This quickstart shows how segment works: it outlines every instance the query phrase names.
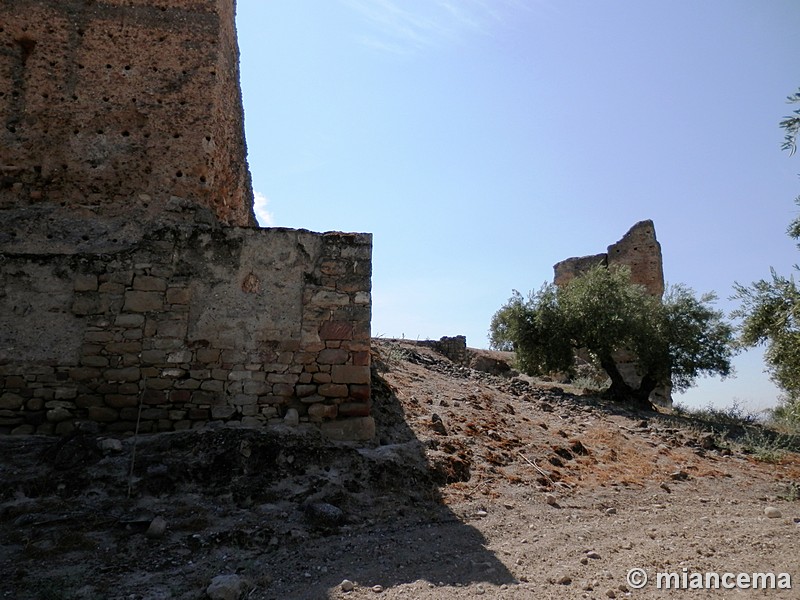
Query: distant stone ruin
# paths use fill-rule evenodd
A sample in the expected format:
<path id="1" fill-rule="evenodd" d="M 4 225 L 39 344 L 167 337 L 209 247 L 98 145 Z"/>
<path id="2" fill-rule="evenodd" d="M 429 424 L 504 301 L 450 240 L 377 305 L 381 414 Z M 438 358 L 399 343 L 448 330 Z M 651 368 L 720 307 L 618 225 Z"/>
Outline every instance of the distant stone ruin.
<path id="1" fill-rule="evenodd" d="M 213 422 L 259 426 L 280 422 L 317 424 L 330 439 L 370 439 L 374 434 L 370 403 L 371 234 L 256 228 L 244 139 L 233 0 L 19 0 L 0 4 L 0 420 L 0 434 L 68 434 L 80 420 L 92 421 L 108 432 L 184 430 Z"/>
<path id="2" fill-rule="evenodd" d="M 625 266 L 630 269 L 632 283 L 642 285 L 651 295 L 661 298 L 665 288 L 661 247 L 656 238 L 654 223 L 650 219 L 636 223 L 618 242 L 609 246 L 606 253 L 580 257 L 569 258 L 554 265 L 554 283 L 559 286 L 564 285 L 577 276 L 598 265 L 606 267 Z M 629 385 L 638 387 L 642 377 L 637 371 L 636 357 L 627 352 L 619 352 L 615 357 L 620 373 Z M 651 393 L 650 399 L 655 405 L 672 406 L 671 385 L 667 381 Z"/>

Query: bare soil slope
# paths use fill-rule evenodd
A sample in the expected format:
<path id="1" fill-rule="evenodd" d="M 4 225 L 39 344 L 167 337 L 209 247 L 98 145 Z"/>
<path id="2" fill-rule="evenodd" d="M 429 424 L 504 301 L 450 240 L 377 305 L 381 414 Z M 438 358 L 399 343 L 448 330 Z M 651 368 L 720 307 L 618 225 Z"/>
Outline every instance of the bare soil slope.
<path id="1" fill-rule="evenodd" d="M 380 437 L 371 447 L 325 443 L 311 427 L 262 430 L 220 428 L 115 440 L 87 432 L 62 440 L 38 437 L 0 438 L 0 598 L 205 599 L 208 585 L 219 574 L 237 575 L 242 598 L 264 599 L 457 598 L 663 598 L 668 592 L 651 585 L 636 590 L 625 581 L 629 569 L 644 568 L 653 579 L 658 571 L 790 573 L 794 590 L 691 591 L 692 596 L 721 598 L 798 597 L 800 558 L 796 552 L 800 531 L 800 456 L 788 452 L 777 464 L 758 461 L 735 442 L 736 436 L 770 434 L 734 427 L 724 433 L 717 425 L 654 412 L 643 413 L 511 374 L 495 375 L 457 365 L 431 350 L 408 343 L 375 340 L 374 408 Z M 494 364 L 484 352 L 483 367 Z"/>

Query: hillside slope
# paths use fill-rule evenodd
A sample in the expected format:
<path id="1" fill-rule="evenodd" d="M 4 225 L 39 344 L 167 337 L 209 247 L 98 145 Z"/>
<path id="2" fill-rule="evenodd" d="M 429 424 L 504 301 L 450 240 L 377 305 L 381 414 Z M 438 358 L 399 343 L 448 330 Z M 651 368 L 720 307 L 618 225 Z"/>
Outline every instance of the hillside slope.
<path id="1" fill-rule="evenodd" d="M 0 598 L 202 599 L 212 578 L 225 574 L 243 597 L 256 599 L 395 598 L 662 598 L 666 592 L 650 585 L 638 591 L 625 582 L 629 569 L 642 568 L 654 579 L 657 572 L 786 572 L 800 579 L 800 558 L 795 551 L 800 533 L 800 458 L 789 452 L 777 463 L 759 462 L 731 438 L 769 434 L 733 428 L 725 436 L 716 425 L 658 413 L 642 413 L 518 376 L 492 374 L 457 365 L 432 350 L 404 342 L 374 340 L 374 408 L 380 438 L 371 447 L 324 443 L 312 427 L 260 430 L 220 428 L 114 440 L 86 432 L 66 440 L 33 437 L 0 439 L 0 573 Z M 701 597 L 796 597 L 796 590 L 717 590 Z"/>

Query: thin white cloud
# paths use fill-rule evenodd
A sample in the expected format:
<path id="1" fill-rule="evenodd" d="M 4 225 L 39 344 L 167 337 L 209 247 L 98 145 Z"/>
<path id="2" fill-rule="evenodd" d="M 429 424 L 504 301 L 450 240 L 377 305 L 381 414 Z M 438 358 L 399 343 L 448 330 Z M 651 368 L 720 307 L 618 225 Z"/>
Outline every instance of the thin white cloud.
<path id="1" fill-rule="evenodd" d="M 266 209 L 269 202 L 268 198 L 263 194 L 257 191 L 254 191 L 254 212 L 259 225 L 263 227 L 269 227 L 274 225 L 274 214 Z"/>
<path id="2" fill-rule="evenodd" d="M 359 42 L 371 48 L 397 54 L 409 54 L 446 40 L 454 40 L 467 33 L 489 35 L 493 26 L 511 21 L 510 17 L 516 12 L 527 9 L 527 5 L 516 0 L 404 0 L 401 4 L 400 0 L 340 0 L 344 5 L 360 15 L 369 26 L 369 32 L 359 37 Z"/>

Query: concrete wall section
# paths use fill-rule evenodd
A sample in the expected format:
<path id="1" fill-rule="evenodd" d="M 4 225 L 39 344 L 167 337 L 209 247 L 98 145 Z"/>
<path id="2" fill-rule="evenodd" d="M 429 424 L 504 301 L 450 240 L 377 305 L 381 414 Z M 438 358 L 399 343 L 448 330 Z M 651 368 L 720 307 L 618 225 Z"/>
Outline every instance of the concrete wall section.
<path id="1" fill-rule="evenodd" d="M 0 433 L 68 433 L 79 420 L 95 421 L 108 431 L 133 431 L 140 417 L 139 432 L 193 428 L 214 421 L 261 425 L 279 420 L 315 422 L 333 438 L 366 439 L 375 433 L 370 411 L 371 236 L 367 234 L 317 234 L 302 230 L 197 227 L 174 224 L 157 229 L 135 243 L 111 253 L 71 253 L 18 251 L 25 245 L 5 244 L 0 269 Z"/>

